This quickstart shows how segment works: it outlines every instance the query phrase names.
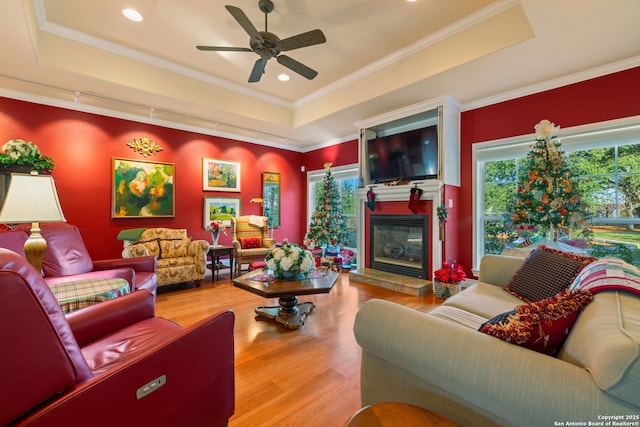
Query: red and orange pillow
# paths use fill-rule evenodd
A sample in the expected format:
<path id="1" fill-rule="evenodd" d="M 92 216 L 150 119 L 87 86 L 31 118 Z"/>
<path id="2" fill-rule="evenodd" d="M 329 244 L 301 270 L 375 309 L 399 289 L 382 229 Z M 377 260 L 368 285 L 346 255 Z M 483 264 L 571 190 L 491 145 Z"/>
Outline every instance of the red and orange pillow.
<path id="1" fill-rule="evenodd" d="M 242 249 L 262 248 L 262 238 L 258 237 L 247 237 L 245 238 L 237 238 L 240 243 Z"/>
<path id="2" fill-rule="evenodd" d="M 500 314 L 481 325 L 479 331 L 498 338 L 510 343 L 522 346 L 529 349 L 549 355 L 554 356 L 559 352 L 583 308 L 591 302 L 593 297 L 590 291 L 578 289 L 574 291 L 565 290 L 551 297 L 535 302 L 527 303 L 517 307 L 512 311 Z"/>

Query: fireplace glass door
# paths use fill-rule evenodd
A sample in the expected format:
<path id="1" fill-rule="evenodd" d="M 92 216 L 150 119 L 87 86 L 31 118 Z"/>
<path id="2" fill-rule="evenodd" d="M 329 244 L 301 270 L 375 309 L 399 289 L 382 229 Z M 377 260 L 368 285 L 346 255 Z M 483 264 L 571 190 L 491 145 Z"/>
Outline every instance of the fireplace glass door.
<path id="1" fill-rule="evenodd" d="M 370 248 L 369 253 L 370 268 L 412 277 L 425 279 L 427 275 L 428 246 L 427 231 L 428 219 L 426 215 L 370 215 Z"/>

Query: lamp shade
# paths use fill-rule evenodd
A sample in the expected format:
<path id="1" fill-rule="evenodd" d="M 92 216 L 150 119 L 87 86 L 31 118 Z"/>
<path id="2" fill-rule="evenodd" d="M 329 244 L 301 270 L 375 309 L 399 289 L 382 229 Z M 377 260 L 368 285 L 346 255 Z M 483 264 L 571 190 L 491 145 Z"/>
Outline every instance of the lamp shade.
<path id="1" fill-rule="evenodd" d="M 12 174 L 9 188 L 0 213 L 0 223 L 8 224 L 29 223 L 60 222 L 66 222 L 59 201 L 53 177 L 48 175 Z"/>

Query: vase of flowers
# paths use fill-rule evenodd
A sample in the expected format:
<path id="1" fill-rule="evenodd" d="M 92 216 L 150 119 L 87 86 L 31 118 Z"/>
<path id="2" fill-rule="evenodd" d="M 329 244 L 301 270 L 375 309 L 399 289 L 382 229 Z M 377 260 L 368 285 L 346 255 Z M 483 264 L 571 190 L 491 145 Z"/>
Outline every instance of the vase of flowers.
<path id="1" fill-rule="evenodd" d="M 220 233 L 227 235 L 226 228 L 224 224 L 220 221 L 211 221 L 209 225 L 204 229 L 211 232 L 212 238 L 212 243 L 214 247 L 218 247 L 223 246 L 218 244 L 218 241 Z"/>
<path id="2" fill-rule="evenodd" d="M 283 246 L 272 248 L 268 251 L 265 258 L 265 265 L 268 270 L 272 271 L 276 279 L 301 279 L 307 277 L 309 272 L 315 267 L 315 261 L 311 252 L 294 243 L 284 243 Z"/>
<path id="3" fill-rule="evenodd" d="M 434 292 L 437 298 L 447 298 L 457 293 L 461 290 L 461 283 L 465 280 L 466 275 L 463 269 L 453 261 L 454 262 L 443 262 L 442 268 L 434 272 Z"/>

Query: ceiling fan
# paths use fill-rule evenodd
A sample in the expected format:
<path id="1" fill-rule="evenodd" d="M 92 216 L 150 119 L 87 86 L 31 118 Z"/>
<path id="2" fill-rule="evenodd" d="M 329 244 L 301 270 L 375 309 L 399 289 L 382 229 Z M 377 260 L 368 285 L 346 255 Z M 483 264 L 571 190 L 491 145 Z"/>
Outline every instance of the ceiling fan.
<path id="1" fill-rule="evenodd" d="M 259 8 L 265 15 L 265 31 L 258 31 L 240 8 L 234 6 L 226 5 L 225 7 L 235 19 L 250 36 L 249 44 L 252 48 L 240 47 L 206 46 L 196 46 L 197 49 L 205 51 L 229 51 L 256 52 L 260 57 L 255 63 L 248 80 L 250 82 L 259 82 L 268 61 L 274 56 L 280 64 L 310 80 L 317 76 L 318 72 L 286 55 L 281 55 L 282 52 L 327 42 L 322 30 L 316 29 L 287 38 L 281 40 L 278 36 L 268 31 L 267 18 L 269 13 L 273 11 L 274 6 L 272 0 L 259 0 Z"/>

